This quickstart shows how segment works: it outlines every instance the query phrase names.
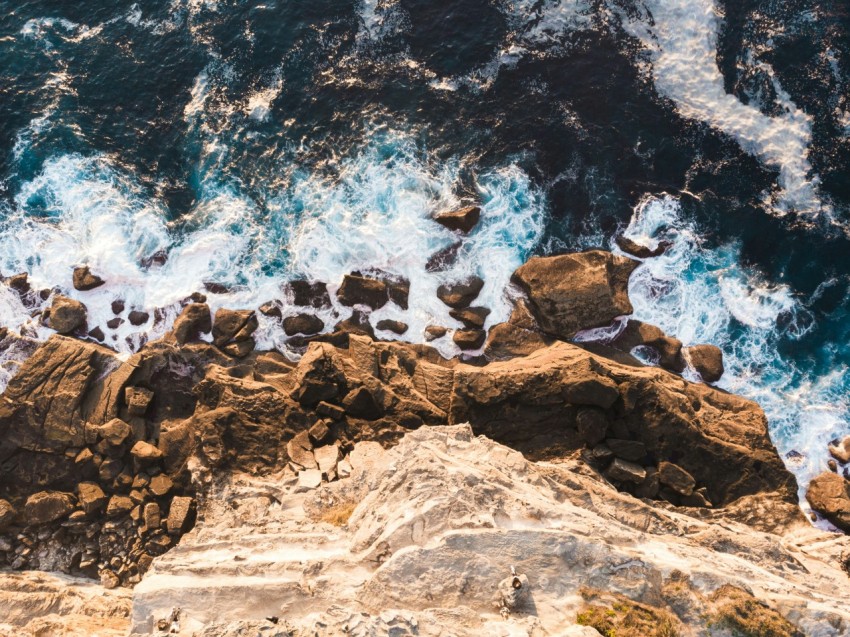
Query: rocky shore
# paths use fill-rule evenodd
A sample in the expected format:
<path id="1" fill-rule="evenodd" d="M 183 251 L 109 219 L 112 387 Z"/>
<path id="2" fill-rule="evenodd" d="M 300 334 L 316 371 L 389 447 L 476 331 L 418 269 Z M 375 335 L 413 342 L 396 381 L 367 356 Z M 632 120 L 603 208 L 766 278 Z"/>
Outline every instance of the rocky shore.
<path id="1" fill-rule="evenodd" d="M 468 355 L 447 361 L 429 346 L 375 338 L 409 329 L 398 320 L 371 325 L 370 312 L 390 302 L 406 308 L 410 283 L 380 272 L 352 272 L 331 292 L 352 312 L 329 333 L 317 312 L 331 302 L 327 284 L 291 281 L 284 296 L 259 308 L 264 319 L 280 321 L 300 359 L 254 349 L 259 316 L 252 310 L 211 310 L 200 293 L 187 300 L 169 332 L 124 361 L 86 324 L 85 305 L 54 292 L 34 293 L 20 277 L 7 281 L 27 301 L 52 299 L 43 319 L 58 333 L 34 349 L 0 396 L 0 562 L 0 600 L 21 605 L 22 571 L 50 571 L 95 579 L 115 593 L 115 611 L 136 634 L 236 635 L 345 634 L 360 625 L 362 634 L 673 635 L 850 635 L 850 614 L 836 590 L 846 589 L 850 555 L 847 537 L 813 530 L 797 505 L 797 484 L 771 443 L 764 414 L 757 404 L 679 375 L 686 370 L 710 384 L 723 376 L 722 353 L 710 344 L 688 347 L 655 327 L 629 319 L 628 279 L 639 261 L 601 251 L 531 259 L 513 274 L 518 296 L 509 321 L 487 326 L 489 309 L 474 304 L 484 282 L 475 278 L 444 285 L 437 293 L 461 327 L 429 326 L 425 339 L 451 338 Z M 850 529 L 850 490 L 837 465 L 812 483 L 808 502 L 838 528 Z M 32 607 L 10 615 L 10 631 L 45 622 L 68 634 L 92 634 L 67 622 L 77 611 L 42 613 Z M 474 209 L 463 209 L 441 221 L 459 232 L 477 220 Z M 61 598 L 75 583 L 41 578 L 39 585 Z M 103 283 L 86 268 L 73 278 L 81 291 Z M 143 320 L 123 306 L 113 308 L 121 320 Z M 121 587 L 135 587 L 131 617 Z M 754 622 L 774 626 L 774 632 L 746 632 Z M 21 339 L 6 333 L 1 347 Z M 101 607 L 84 616 L 106 617 Z"/>

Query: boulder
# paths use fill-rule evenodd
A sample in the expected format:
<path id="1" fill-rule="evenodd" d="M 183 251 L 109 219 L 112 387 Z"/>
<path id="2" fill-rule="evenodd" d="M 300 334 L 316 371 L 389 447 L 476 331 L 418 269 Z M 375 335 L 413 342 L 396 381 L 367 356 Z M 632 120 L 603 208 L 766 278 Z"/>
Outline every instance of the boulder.
<path id="1" fill-rule="evenodd" d="M 479 277 L 473 276 L 463 281 L 440 285 L 437 290 L 437 296 L 443 303 L 452 308 L 457 309 L 463 308 L 469 306 L 474 299 L 477 298 L 484 285 L 484 281 Z"/>
<path id="2" fill-rule="evenodd" d="M 536 331 L 523 328 L 509 322 L 498 324 L 489 329 L 484 352 L 488 359 L 495 360 L 505 360 L 525 356 L 545 347 L 551 343 L 552 339 Z"/>
<path id="3" fill-rule="evenodd" d="M 272 318 L 280 319 L 282 316 L 282 312 L 281 307 L 278 302 L 274 301 L 270 301 L 263 304 L 259 307 L 259 312 L 265 316 Z"/>
<path id="4" fill-rule="evenodd" d="M 645 479 L 647 474 L 645 469 L 639 465 L 619 458 L 615 458 L 604 474 L 610 480 L 617 482 L 630 482 L 636 484 L 641 484 Z"/>
<path id="5" fill-rule="evenodd" d="M 456 262 L 463 243 L 462 241 L 456 241 L 450 245 L 439 250 L 430 256 L 426 262 L 426 272 L 432 272 L 443 271 L 449 269 Z"/>
<path id="6" fill-rule="evenodd" d="M 355 309 L 349 318 L 339 322 L 335 326 L 335 330 L 341 332 L 374 338 L 375 336 L 374 330 L 369 320 L 369 314 Z"/>
<path id="7" fill-rule="evenodd" d="M 344 417 L 345 413 L 344 409 L 337 405 L 323 401 L 322 401 L 317 404 L 316 409 L 317 414 L 328 417 L 334 420 L 340 420 Z"/>
<path id="8" fill-rule="evenodd" d="M 131 310 L 128 315 L 128 319 L 131 325 L 136 326 L 140 326 L 146 324 L 150 318 L 150 314 L 147 312 L 136 310 Z"/>
<path id="9" fill-rule="evenodd" d="M 616 317 L 632 313 L 633 309 L 628 297 L 627 290 L 629 277 L 639 262 L 602 251 L 595 250 L 581 253 L 547 257 L 534 257 L 518 269 L 511 279 L 527 295 L 529 308 L 541 329 L 557 338 L 572 339 L 578 331 L 609 325 Z"/>
<path id="10" fill-rule="evenodd" d="M 447 334 L 448 328 L 442 326 L 434 325 L 430 325 L 426 327 L 424 332 L 425 340 L 429 342 L 441 338 Z"/>
<path id="11" fill-rule="evenodd" d="M 330 432 L 327 422 L 323 420 L 318 420 L 308 431 L 310 440 L 315 443 L 320 443 L 327 438 Z"/>
<path id="12" fill-rule="evenodd" d="M 209 333 L 212 328 L 211 312 L 209 306 L 205 303 L 192 303 L 185 307 L 175 321 L 171 333 L 178 344 L 183 344 L 197 340 L 202 333 Z"/>
<path id="13" fill-rule="evenodd" d="M 284 287 L 284 291 L 291 299 L 293 305 L 304 307 L 312 307 L 316 309 L 331 308 L 331 302 L 325 282 L 312 282 L 304 280 L 294 280 L 287 283 Z"/>
<path id="14" fill-rule="evenodd" d="M 71 299 L 60 294 L 55 294 L 48 316 L 48 326 L 60 334 L 69 334 L 85 326 L 87 318 L 87 310 L 86 306 L 78 301 Z"/>
<path id="15" fill-rule="evenodd" d="M 365 387 L 361 386 L 350 391 L 344 398 L 342 402 L 344 408 L 347 414 L 356 418 L 361 418 L 367 420 L 375 420 L 379 418 L 383 415 L 383 411 L 375 399 L 371 391 Z"/>
<path id="16" fill-rule="evenodd" d="M 313 452 L 313 446 L 310 440 L 309 432 L 305 430 L 300 432 L 287 442 L 286 448 L 287 454 L 291 462 L 301 468 L 306 469 L 318 468 Z"/>
<path id="17" fill-rule="evenodd" d="M 821 514 L 831 523 L 846 533 L 850 533 L 850 482 L 840 475 L 830 472 L 824 472 L 814 478 L 810 483 L 806 494 L 806 498 L 813 510 Z"/>
<path id="18" fill-rule="evenodd" d="M 118 495 L 113 495 L 109 500 L 107 505 L 106 514 L 107 518 L 116 518 L 130 513 L 136 505 L 133 502 L 129 497 Z"/>
<path id="19" fill-rule="evenodd" d="M 5 531 L 14 521 L 17 513 L 14 507 L 5 499 L 0 499 L 0 532 Z"/>
<path id="20" fill-rule="evenodd" d="M 100 327 L 96 327 L 89 331 L 88 336 L 100 342 L 104 342 L 105 338 L 105 335 L 103 331 Z"/>
<path id="21" fill-rule="evenodd" d="M 615 238 L 615 242 L 622 251 L 641 259 L 653 258 L 663 255 L 673 244 L 668 241 L 659 241 L 655 249 L 647 246 L 640 244 L 629 238 L 623 235 L 620 235 Z"/>
<path id="22" fill-rule="evenodd" d="M 718 381 L 722 376 L 724 372 L 722 350 L 714 345 L 697 345 L 686 348 L 686 352 L 691 365 L 700 375 L 703 380 L 707 383 L 713 383 Z"/>
<path id="23" fill-rule="evenodd" d="M 9 277 L 6 282 L 9 287 L 14 290 L 22 297 L 32 290 L 28 280 L 28 273 L 24 272 Z"/>
<path id="24" fill-rule="evenodd" d="M 480 219 L 480 208 L 477 206 L 469 206 L 453 211 L 440 212 L 433 217 L 436 222 L 450 230 L 464 233 L 468 233 L 473 229 Z"/>
<path id="25" fill-rule="evenodd" d="M 461 322 L 468 329 L 483 329 L 487 317 L 491 312 L 489 308 L 483 307 L 468 307 L 460 310 L 450 310 L 449 315 L 453 318 Z"/>
<path id="26" fill-rule="evenodd" d="M 408 325 L 400 321 L 388 319 L 382 319 L 376 323 L 376 328 L 379 330 L 389 331 L 399 335 L 404 334 L 408 329 Z"/>
<path id="27" fill-rule="evenodd" d="M 78 486 L 78 496 L 80 504 L 86 514 L 90 516 L 101 512 L 106 505 L 109 499 L 102 489 L 97 483 L 91 482 L 81 482 Z"/>
<path id="28" fill-rule="evenodd" d="M 658 476 L 660 483 L 671 488 L 682 496 L 689 496 L 695 491 L 696 483 L 692 475 L 677 465 L 666 461 L 661 461 L 658 466 Z"/>
<path id="29" fill-rule="evenodd" d="M 118 446 L 124 443 L 132 433 L 132 429 L 129 424 L 118 418 L 115 418 L 100 427 L 98 432 L 101 437 L 111 445 Z"/>
<path id="30" fill-rule="evenodd" d="M 578 410 L 576 417 L 576 424 L 579 435 L 586 444 L 592 447 L 600 443 L 606 436 L 609 425 L 609 423 L 604 411 L 598 408 L 590 407 L 586 407 Z"/>
<path id="31" fill-rule="evenodd" d="M 111 309 L 114 315 L 118 315 L 124 312 L 125 308 L 125 302 L 119 299 L 111 302 Z"/>
<path id="32" fill-rule="evenodd" d="M 212 330 L 214 344 L 220 348 L 231 343 L 247 342 L 258 327 L 258 322 L 255 312 L 251 310 L 233 310 L 222 308 L 216 312 Z"/>
<path id="33" fill-rule="evenodd" d="M 194 501 L 191 497 L 183 496 L 175 496 L 172 500 L 169 509 L 169 513 L 166 522 L 168 533 L 173 535 L 182 533 L 188 530 L 191 525 L 194 508 Z"/>
<path id="34" fill-rule="evenodd" d="M 850 463 L 850 434 L 842 439 L 832 441 L 828 446 L 828 450 L 834 459 L 843 464 Z"/>
<path id="35" fill-rule="evenodd" d="M 306 469 L 298 472 L 298 478 L 295 487 L 295 492 L 301 492 L 313 490 L 319 487 L 322 482 L 322 472 L 318 469 Z"/>
<path id="36" fill-rule="evenodd" d="M 383 307 L 389 300 L 389 290 L 386 282 L 378 279 L 370 278 L 354 274 L 346 274 L 336 296 L 342 304 L 348 306 L 362 305 L 367 306 L 374 310 Z"/>
<path id="37" fill-rule="evenodd" d="M 121 326 L 125 320 L 119 317 L 114 317 L 106 322 L 106 326 L 110 329 L 114 330 Z"/>
<path id="38" fill-rule="evenodd" d="M 155 502 L 149 502 L 144 505 L 143 510 L 142 517 L 146 530 L 155 530 L 161 528 L 161 510 L 159 504 Z"/>
<path id="39" fill-rule="evenodd" d="M 30 526 L 44 524 L 58 520 L 68 515 L 75 507 L 75 500 L 72 494 L 54 491 L 44 491 L 35 493 L 28 497 L 24 506 L 24 511 L 23 515 L 25 523 Z"/>
<path id="40" fill-rule="evenodd" d="M 152 494 L 157 497 L 162 497 L 168 494 L 173 487 L 173 481 L 166 475 L 160 474 L 151 478 L 149 488 Z"/>
<path id="41" fill-rule="evenodd" d="M 335 478 L 337 464 L 340 458 L 340 449 L 338 444 L 333 444 L 319 447 L 314 450 L 315 457 L 319 471 L 330 479 Z"/>
<path id="42" fill-rule="evenodd" d="M 669 337 L 659 328 L 653 325 L 630 319 L 621 333 L 610 344 L 614 347 L 628 353 L 637 346 L 648 346 L 658 352 L 660 366 L 671 371 L 681 373 L 686 367 L 682 352 L 682 342 L 675 338 Z"/>
<path id="43" fill-rule="evenodd" d="M 126 387 L 124 391 L 125 401 L 130 416 L 136 416 L 141 417 L 145 415 L 154 397 L 154 393 L 148 389 L 140 387 Z"/>
<path id="44" fill-rule="evenodd" d="M 479 329 L 463 329 L 454 331 L 453 340 L 458 347 L 462 350 L 475 350 L 479 349 L 483 346 L 487 336 L 486 331 Z"/>
<path id="45" fill-rule="evenodd" d="M 608 438 L 606 443 L 616 457 L 633 462 L 639 462 L 643 461 L 647 454 L 646 446 L 642 442 L 631 440 Z"/>
<path id="46" fill-rule="evenodd" d="M 104 284 L 104 280 L 90 271 L 90 267 L 87 265 L 85 266 L 76 267 L 73 272 L 73 287 L 79 291 L 87 291 L 98 287 Z"/>
<path id="47" fill-rule="evenodd" d="M 284 331 L 288 336 L 292 336 L 296 334 L 303 334 L 310 335 L 320 333 L 324 328 L 324 322 L 315 315 L 307 313 L 300 313 L 292 316 L 288 316 L 283 319 L 283 325 Z"/>
<path id="48" fill-rule="evenodd" d="M 410 283 L 408 280 L 400 278 L 389 278 L 385 279 L 388 286 L 388 292 L 390 300 L 404 310 L 408 310 L 410 287 Z"/>
<path id="49" fill-rule="evenodd" d="M 163 453 L 155 446 L 145 441 L 140 440 L 135 443 L 131 449 L 131 456 L 141 463 L 146 464 L 155 462 L 159 460 L 163 457 Z"/>

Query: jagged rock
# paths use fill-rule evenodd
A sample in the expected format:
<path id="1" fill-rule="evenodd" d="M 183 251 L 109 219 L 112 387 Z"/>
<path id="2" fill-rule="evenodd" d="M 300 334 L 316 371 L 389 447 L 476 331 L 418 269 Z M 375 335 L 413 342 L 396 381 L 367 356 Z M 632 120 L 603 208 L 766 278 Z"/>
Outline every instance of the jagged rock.
<path id="1" fill-rule="evenodd" d="M 446 335 L 448 328 L 441 326 L 434 325 L 430 325 L 425 328 L 425 337 L 426 341 L 432 341 L 440 338 Z"/>
<path id="2" fill-rule="evenodd" d="M 313 452 L 313 446 L 310 440 L 308 431 L 301 431 L 292 438 L 286 445 L 287 455 L 292 463 L 304 469 L 313 469 L 318 467 Z"/>
<path id="3" fill-rule="evenodd" d="M 846 533 L 850 533 L 850 482 L 840 475 L 829 472 L 824 472 L 814 478 L 810 483 L 806 494 L 806 498 L 813 509 L 824 516 L 827 520 Z"/>
<path id="4" fill-rule="evenodd" d="M 576 424 L 578 432 L 584 442 L 588 445 L 592 447 L 600 443 L 606 436 L 609 425 L 607 418 L 604 411 L 600 409 L 591 407 L 587 407 L 578 410 L 576 417 Z"/>
<path id="5" fill-rule="evenodd" d="M 382 280 L 351 274 L 346 274 L 336 296 L 342 304 L 347 306 L 364 305 L 374 310 L 381 308 L 389 301 L 389 291 L 387 283 Z"/>
<path id="6" fill-rule="evenodd" d="M 705 382 L 710 383 L 717 382 L 722 376 L 724 372 L 722 350 L 714 345 L 699 345 L 688 347 L 686 351 L 691 364 Z"/>
<path id="7" fill-rule="evenodd" d="M 247 342 L 258 327 L 258 322 L 255 312 L 251 310 L 233 310 L 222 308 L 216 312 L 212 330 L 214 344 L 220 348 L 230 343 Z"/>
<path id="8" fill-rule="evenodd" d="M 337 464 L 340 458 L 340 452 L 339 445 L 335 443 L 333 444 L 320 447 L 314 449 L 314 455 L 319 471 L 330 479 L 335 478 Z"/>
<path id="9" fill-rule="evenodd" d="M 140 326 L 146 324 L 150 318 L 150 314 L 147 312 L 135 310 L 131 310 L 128 315 L 128 319 L 131 325 L 136 326 Z"/>
<path id="10" fill-rule="evenodd" d="M 480 208 L 477 206 L 469 206 L 453 211 L 441 212 L 434 216 L 434 220 L 450 230 L 466 233 L 470 232 L 478 222 L 480 218 Z"/>
<path id="11" fill-rule="evenodd" d="M 312 442 L 319 443 L 326 439 L 330 432 L 325 420 L 319 420 L 307 431 Z"/>
<path id="12" fill-rule="evenodd" d="M 492 360 L 505 360 L 528 355 L 551 344 L 552 339 L 538 332 L 520 327 L 510 322 L 498 324 L 489 329 L 485 346 L 485 355 Z"/>
<path id="13" fill-rule="evenodd" d="M 220 347 L 221 351 L 235 358 L 244 358 L 254 350 L 256 343 L 252 337 L 247 339 L 228 343 Z"/>
<path id="14" fill-rule="evenodd" d="M 388 292 L 390 300 L 402 309 L 408 310 L 410 287 L 410 283 L 407 279 L 393 278 L 387 278 Z"/>
<path id="15" fill-rule="evenodd" d="M 322 482 L 322 472 L 318 469 L 305 469 L 298 472 L 298 478 L 295 490 L 297 492 L 309 491 L 318 488 Z"/>
<path id="16" fill-rule="evenodd" d="M 618 235 L 615 239 L 616 244 L 622 251 L 638 258 L 644 259 L 657 257 L 663 255 L 673 244 L 668 241 L 660 241 L 654 249 L 638 243 L 623 235 Z"/>
<path id="17" fill-rule="evenodd" d="M 106 505 L 109 499 L 102 489 L 97 483 L 91 482 L 81 482 L 78 486 L 78 496 L 80 504 L 87 515 L 91 516 L 101 512 Z"/>
<path id="18" fill-rule="evenodd" d="M 100 327 L 96 327 L 89 331 L 88 335 L 98 341 L 102 343 L 105 339 L 105 335 L 103 331 Z"/>
<path id="19" fill-rule="evenodd" d="M 484 281 L 479 277 L 473 276 L 463 281 L 440 285 L 437 290 L 437 296 L 443 303 L 452 308 L 457 309 L 463 308 L 469 306 L 474 299 L 477 298 L 484 285 Z"/>
<path id="20" fill-rule="evenodd" d="M 331 307 L 331 302 L 326 283 L 322 282 L 311 282 L 303 280 L 294 280 L 287 283 L 284 290 L 292 297 L 292 303 L 297 306 L 308 307 L 312 307 L 316 309 L 322 309 Z"/>
<path id="21" fill-rule="evenodd" d="M 259 312 L 265 316 L 272 318 L 280 319 L 282 316 L 282 311 L 280 306 L 278 302 L 274 301 L 270 301 L 265 303 L 259 307 Z"/>
<path id="22" fill-rule="evenodd" d="M 379 330 L 389 331 L 399 335 L 404 334 L 408 329 L 408 324 L 399 321 L 388 319 L 383 319 L 377 322 L 376 327 Z"/>
<path id="23" fill-rule="evenodd" d="M 675 338 L 666 336 L 662 330 L 653 325 L 629 319 L 624 329 L 610 345 L 628 353 L 637 346 L 648 346 L 657 351 L 660 357 L 658 362 L 663 368 L 680 373 L 685 369 L 685 363 L 682 353 L 682 342 Z"/>
<path id="24" fill-rule="evenodd" d="M 639 462 L 643 460 L 647 453 L 646 446 L 641 442 L 637 441 L 612 438 L 607 438 L 606 443 L 616 457 L 633 462 Z"/>
<path id="25" fill-rule="evenodd" d="M 638 497 L 650 499 L 657 499 L 660 487 L 659 472 L 655 467 L 646 467 L 646 476 L 641 484 L 638 485 L 635 493 Z"/>
<path id="26" fill-rule="evenodd" d="M 383 415 L 381 407 L 376 401 L 371 391 L 365 387 L 361 386 L 350 391 L 344 398 L 342 402 L 344 408 L 347 414 L 354 417 L 369 420 L 375 420 Z"/>
<path id="27" fill-rule="evenodd" d="M 110 444 L 114 446 L 118 446 L 124 443 L 132 433 L 132 429 L 129 424 L 118 418 L 114 418 L 99 428 L 99 435 Z"/>
<path id="28" fill-rule="evenodd" d="M 144 505 L 142 517 L 146 530 L 153 530 L 161 528 L 161 511 L 159 505 L 155 502 L 150 502 Z"/>
<path id="29" fill-rule="evenodd" d="M 288 316 L 283 319 L 283 327 L 286 334 L 290 336 L 301 333 L 309 335 L 321 332 L 324 328 L 324 322 L 315 315 L 306 313 L 300 313 L 293 316 Z"/>
<path id="30" fill-rule="evenodd" d="M 155 446 L 145 441 L 140 440 L 135 443 L 131 449 L 131 454 L 135 459 L 144 464 L 155 462 L 163 457 L 163 452 L 161 451 Z"/>
<path id="31" fill-rule="evenodd" d="M 549 257 L 534 257 L 518 269 L 511 280 L 524 291 L 528 298 L 529 307 L 541 329 L 559 338 L 570 339 L 581 330 L 609 325 L 616 317 L 632 313 L 633 309 L 628 297 L 627 288 L 630 275 L 639 263 L 628 258 L 615 256 L 603 251 L 594 250 L 580 253 Z"/>
<path id="32" fill-rule="evenodd" d="M 152 494 L 157 497 L 162 497 L 168 494 L 173 489 L 173 481 L 167 475 L 161 474 L 151 478 L 149 488 Z"/>
<path id="33" fill-rule="evenodd" d="M 341 420 L 345 414 L 345 410 L 341 407 L 321 400 L 316 407 L 316 412 L 320 415 L 329 417 L 335 420 Z"/>
<path id="34" fill-rule="evenodd" d="M 463 323 L 466 328 L 471 329 L 483 329 L 487 317 L 491 312 L 489 308 L 483 307 L 468 307 L 460 310 L 452 310 L 448 313 L 451 317 Z"/>
<path id="35" fill-rule="evenodd" d="M 14 507 L 5 499 L 0 499 L 0 532 L 5 531 L 14 521 L 17 513 Z"/>
<path id="36" fill-rule="evenodd" d="M 481 348 L 484 344 L 487 335 L 484 330 L 476 329 L 464 329 L 460 330 L 456 330 L 453 335 L 453 340 L 458 347 L 463 350 L 475 350 Z"/>
<path id="37" fill-rule="evenodd" d="M 118 495 L 113 495 L 109 500 L 106 511 L 106 516 L 109 518 L 119 517 L 129 513 L 136 506 L 129 497 Z"/>
<path id="38" fill-rule="evenodd" d="M 104 280 L 90 271 L 90 267 L 87 265 L 85 266 L 76 267 L 73 272 L 73 287 L 79 291 L 87 291 L 98 287 L 104 284 Z"/>
<path id="39" fill-rule="evenodd" d="M 834 459 L 843 464 L 850 463 L 850 436 L 845 436 L 843 439 L 834 441 L 828 445 L 828 450 Z"/>
<path id="40" fill-rule="evenodd" d="M 24 272 L 12 276 L 6 281 L 8 286 L 22 296 L 30 292 L 31 288 L 28 279 L 28 273 Z"/>
<path id="41" fill-rule="evenodd" d="M 665 461 L 661 461 L 658 466 L 658 474 L 660 483 L 665 485 L 671 488 L 682 496 L 689 496 L 695 491 L 696 483 L 693 477 L 686 471 L 680 467 L 672 463 Z"/>
<path id="42" fill-rule="evenodd" d="M 641 484 L 646 478 L 646 471 L 643 467 L 632 462 L 627 461 L 616 457 L 605 472 L 606 477 L 611 480 L 619 482 L 631 482 L 637 484 Z"/>
<path id="43" fill-rule="evenodd" d="M 374 338 L 374 330 L 369 321 L 369 315 L 358 310 L 354 310 L 349 318 L 339 322 L 335 326 L 335 330 L 342 332 Z"/>
<path id="44" fill-rule="evenodd" d="M 125 401 L 130 416 L 144 416 L 153 400 L 154 394 L 151 390 L 140 387 L 126 387 L 124 391 Z"/>
<path id="45" fill-rule="evenodd" d="M 177 318 L 174 323 L 172 331 L 173 336 L 177 343 L 184 344 L 198 339 L 200 334 L 204 333 L 209 333 L 212 329 L 212 320 L 209 306 L 205 303 L 194 303 L 186 306 Z"/>
<path id="46" fill-rule="evenodd" d="M 53 329 L 60 334 L 69 334 L 85 326 L 87 317 L 87 309 L 85 305 L 78 301 L 71 299 L 60 294 L 56 294 L 48 314 L 48 325 Z"/>
<path id="47" fill-rule="evenodd" d="M 185 532 L 189 527 L 194 507 L 194 501 L 191 497 L 181 496 L 175 496 L 171 501 L 169 512 L 166 522 L 168 533 L 173 535 Z"/>
<path id="48" fill-rule="evenodd" d="M 53 491 L 41 491 L 28 497 L 24 506 L 23 516 L 27 525 L 39 525 L 55 521 L 68 515 L 75 508 L 75 500 L 72 494 Z"/>

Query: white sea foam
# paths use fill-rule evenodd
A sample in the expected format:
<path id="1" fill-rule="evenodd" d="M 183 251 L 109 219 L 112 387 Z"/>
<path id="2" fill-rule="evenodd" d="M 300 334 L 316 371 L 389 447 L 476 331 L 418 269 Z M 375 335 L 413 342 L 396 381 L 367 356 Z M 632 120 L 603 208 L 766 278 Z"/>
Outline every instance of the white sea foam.
<path id="1" fill-rule="evenodd" d="M 629 295 L 635 309 L 634 318 L 660 326 L 666 333 L 681 338 L 685 345 L 712 343 L 723 348 L 726 372 L 718 384 L 722 388 L 758 401 L 767 415 L 773 440 L 783 457 L 792 450 L 803 454 L 792 466 L 802 488 L 825 467 L 828 441 L 849 429 L 850 405 L 847 371 L 843 366 L 822 372 L 799 365 L 781 355 L 777 348 L 778 340 L 803 338 L 811 324 L 799 298 L 787 286 L 767 284 L 758 274 L 741 268 L 738 245 L 732 244 L 709 250 L 702 246 L 697 229 L 682 218 L 678 200 L 669 196 L 648 198 L 637 207 L 625 235 L 643 244 L 653 246 L 660 240 L 672 241 L 672 246 L 662 256 L 645 260 L 630 279 Z M 685 376 L 696 377 L 692 371 Z"/>

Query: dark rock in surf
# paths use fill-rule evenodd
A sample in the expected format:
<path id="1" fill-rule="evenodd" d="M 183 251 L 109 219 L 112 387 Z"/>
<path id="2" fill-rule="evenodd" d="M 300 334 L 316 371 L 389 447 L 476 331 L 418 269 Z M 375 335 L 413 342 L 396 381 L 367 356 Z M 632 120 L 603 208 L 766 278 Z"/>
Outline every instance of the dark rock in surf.
<path id="1" fill-rule="evenodd" d="M 99 287 L 105 283 L 103 279 L 90 271 L 90 267 L 88 265 L 84 266 L 76 267 L 73 272 L 73 285 L 76 290 L 81 291 L 87 291 Z"/>
<path id="2" fill-rule="evenodd" d="M 673 244 L 668 241 L 660 241 L 654 249 L 645 246 L 634 241 L 623 235 L 619 235 L 615 239 L 616 244 L 623 252 L 641 259 L 653 258 L 663 255 Z"/>
<path id="3" fill-rule="evenodd" d="M 198 339 L 201 333 L 209 333 L 212 329 L 212 321 L 210 307 L 205 303 L 194 303 L 186 306 L 182 311 L 175 321 L 172 329 L 171 334 L 178 344 L 183 344 Z"/>
<path id="4" fill-rule="evenodd" d="M 345 276 L 342 284 L 337 292 L 337 297 L 342 304 L 347 306 L 364 305 L 374 310 L 383 307 L 389 300 L 389 289 L 386 281 L 350 274 Z"/>
<path id="5" fill-rule="evenodd" d="M 133 310 L 128 315 L 128 319 L 131 325 L 136 326 L 140 326 L 148 322 L 150 315 L 148 312 Z"/>
<path id="6" fill-rule="evenodd" d="M 387 319 L 383 319 L 377 322 L 376 327 L 378 329 L 392 332 L 399 335 L 404 334 L 408 329 L 408 325 L 400 321 Z"/>
<path id="7" fill-rule="evenodd" d="M 441 326 L 434 325 L 430 325 L 426 327 L 424 332 L 425 340 L 429 342 L 439 339 L 446 335 L 448 331 L 448 328 Z"/>
<path id="8" fill-rule="evenodd" d="M 484 285 L 484 281 L 479 277 L 473 276 L 465 280 L 449 284 L 444 284 L 439 286 L 437 292 L 438 298 L 446 305 L 455 309 L 460 309 L 469 306 L 474 299 L 478 296 Z"/>
<path id="9" fill-rule="evenodd" d="M 840 475 L 830 472 L 825 472 L 815 477 L 810 483 L 806 495 L 807 500 L 813 509 L 824 516 L 827 520 L 846 533 L 850 533 L 850 482 Z"/>
<path id="10" fill-rule="evenodd" d="M 707 344 L 688 347 L 686 351 L 691 364 L 705 382 L 710 383 L 717 382 L 722 376 L 724 371 L 722 350 L 716 346 Z"/>
<path id="11" fill-rule="evenodd" d="M 463 323 L 466 328 L 471 329 L 483 329 L 487 317 L 491 312 L 489 308 L 483 307 L 468 307 L 468 308 L 457 310 L 452 310 L 448 313 L 451 317 Z"/>
<path id="12" fill-rule="evenodd" d="M 291 296 L 293 305 L 304 307 L 312 307 L 316 309 L 325 309 L 331 307 L 331 300 L 327 289 L 327 285 L 323 282 L 312 282 L 304 280 L 294 280 L 287 283 L 284 287 L 284 292 Z"/>
<path id="13" fill-rule="evenodd" d="M 483 346 L 487 336 L 485 331 L 480 329 L 463 329 L 454 331 L 453 340 L 458 347 L 462 350 L 475 350 L 479 349 Z"/>
<path id="14" fill-rule="evenodd" d="M 296 334 L 301 334 L 310 335 L 320 333 L 324 328 L 324 322 L 315 315 L 306 313 L 301 313 L 283 318 L 283 328 L 285 333 L 289 336 L 293 336 Z"/>
<path id="15" fill-rule="evenodd" d="M 469 206 L 458 210 L 440 213 L 434 216 L 434 220 L 441 225 L 451 230 L 464 233 L 468 233 L 473 229 L 480 219 L 480 208 L 477 206 Z"/>
<path id="16" fill-rule="evenodd" d="M 49 326 L 57 332 L 61 334 L 69 334 L 85 326 L 87 317 L 87 309 L 85 305 L 80 302 L 58 294 L 54 296 L 51 307 L 46 314 L 48 317 L 47 321 Z"/>
<path id="17" fill-rule="evenodd" d="M 629 319 L 624 329 L 610 345 L 627 353 L 639 346 L 648 346 L 658 352 L 660 366 L 671 371 L 681 373 L 686 367 L 682 352 L 682 342 L 675 338 L 665 335 L 662 330 L 653 325 L 635 320 Z"/>

